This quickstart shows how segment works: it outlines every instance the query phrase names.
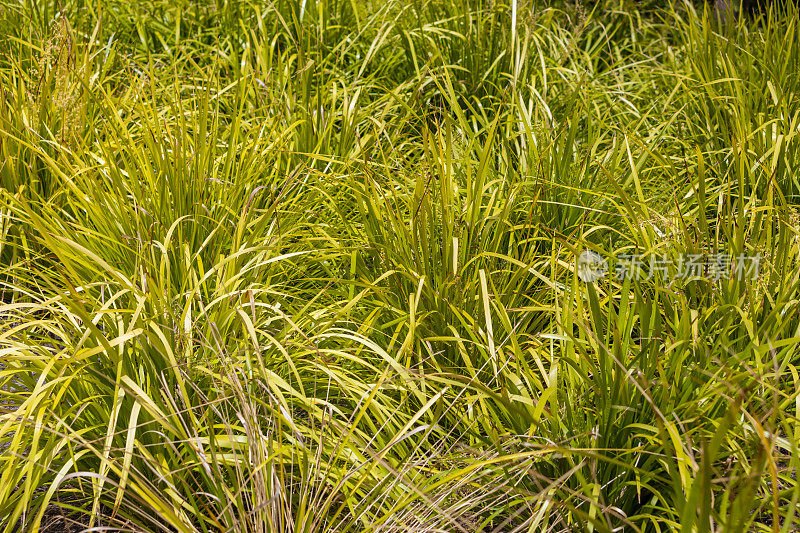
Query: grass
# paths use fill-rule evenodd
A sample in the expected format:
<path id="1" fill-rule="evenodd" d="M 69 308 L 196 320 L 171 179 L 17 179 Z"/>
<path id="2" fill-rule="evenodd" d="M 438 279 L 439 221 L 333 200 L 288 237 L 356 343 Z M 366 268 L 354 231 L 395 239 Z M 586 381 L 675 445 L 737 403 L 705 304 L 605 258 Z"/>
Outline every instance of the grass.
<path id="1" fill-rule="evenodd" d="M 792 531 L 798 528 L 800 284 L 800 147 L 800 31 L 795 4 L 775 4 L 761 15 L 721 19 L 702 4 L 485 2 L 481 0 L 355 2 L 346 0 L 66 2 L 0 0 L 0 485 L 1 531 L 99 530 L 200 532 L 491 531 Z M 609 259 L 608 275 L 588 284 L 580 278 L 577 257 L 586 249 Z M 642 263 L 642 276 L 617 277 L 627 256 Z M 736 257 L 759 258 L 757 271 L 737 272 Z M 678 276 L 693 256 L 707 268 Z"/>

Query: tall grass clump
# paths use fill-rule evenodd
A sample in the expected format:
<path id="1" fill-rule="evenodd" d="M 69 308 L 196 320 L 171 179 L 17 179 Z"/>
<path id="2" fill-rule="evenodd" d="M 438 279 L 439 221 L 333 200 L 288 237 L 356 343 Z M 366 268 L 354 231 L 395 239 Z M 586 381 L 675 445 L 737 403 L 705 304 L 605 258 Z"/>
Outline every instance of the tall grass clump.
<path id="1" fill-rule="evenodd" d="M 758 15 L 734 9 L 725 16 L 697 3 L 553 2 L 463 0 L 367 3 L 342 0 L 254 2 L 0 2 L 0 531 L 292 532 L 395 531 L 792 531 L 798 528 L 800 213 L 797 206 L 800 121 L 800 39 L 796 5 L 776 2 Z M 587 277 L 587 256 L 600 265 L 599 275 Z"/>

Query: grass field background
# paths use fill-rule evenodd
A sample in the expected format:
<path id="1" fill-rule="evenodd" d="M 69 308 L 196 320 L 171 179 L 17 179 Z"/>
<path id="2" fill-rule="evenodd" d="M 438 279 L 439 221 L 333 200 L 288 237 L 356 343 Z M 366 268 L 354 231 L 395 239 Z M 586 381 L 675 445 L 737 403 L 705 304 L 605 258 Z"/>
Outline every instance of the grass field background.
<path id="1" fill-rule="evenodd" d="M 795 531 L 798 527 L 800 280 L 800 31 L 796 6 L 777 4 L 761 15 L 720 20 L 703 4 L 601 1 L 595 4 L 481 0 L 61 1 L 0 0 L 0 530 L 201 532 L 510 531 Z M 730 267 L 680 276 L 686 257 L 719 258 L 758 257 L 758 270 L 741 277 Z M 609 261 L 607 275 L 584 283 L 576 258 L 588 249 Z M 641 275 L 615 276 L 626 255 L 642 263 Z"/>

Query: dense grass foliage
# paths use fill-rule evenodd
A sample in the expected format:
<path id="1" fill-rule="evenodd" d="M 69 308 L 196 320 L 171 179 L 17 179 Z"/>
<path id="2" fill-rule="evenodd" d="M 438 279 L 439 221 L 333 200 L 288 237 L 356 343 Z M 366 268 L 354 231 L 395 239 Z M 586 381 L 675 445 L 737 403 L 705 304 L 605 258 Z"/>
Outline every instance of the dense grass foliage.
<path id="1" fill-rule="evenodd" d="M 800 32 L 796 7 L 776 3 L 765 15 L 721 21 L 706 7 L 613 1 L 545 6 L 523 0 L 278 0 L 0 1 L 0 531 L 78 530 L 179 532 L 512 531 L 793 531 L 799 527 L 800 374 Z M 608 259 L 608 273 L 585 283 L 576 258 L 587 249 Z M 692 256 L 734 261 L 680 275 Z M 615 276 L 627 255 L 642 264 L 641 276 Z M 735 259 L 757 256 L 759 269 L 740 275 Z"/>

